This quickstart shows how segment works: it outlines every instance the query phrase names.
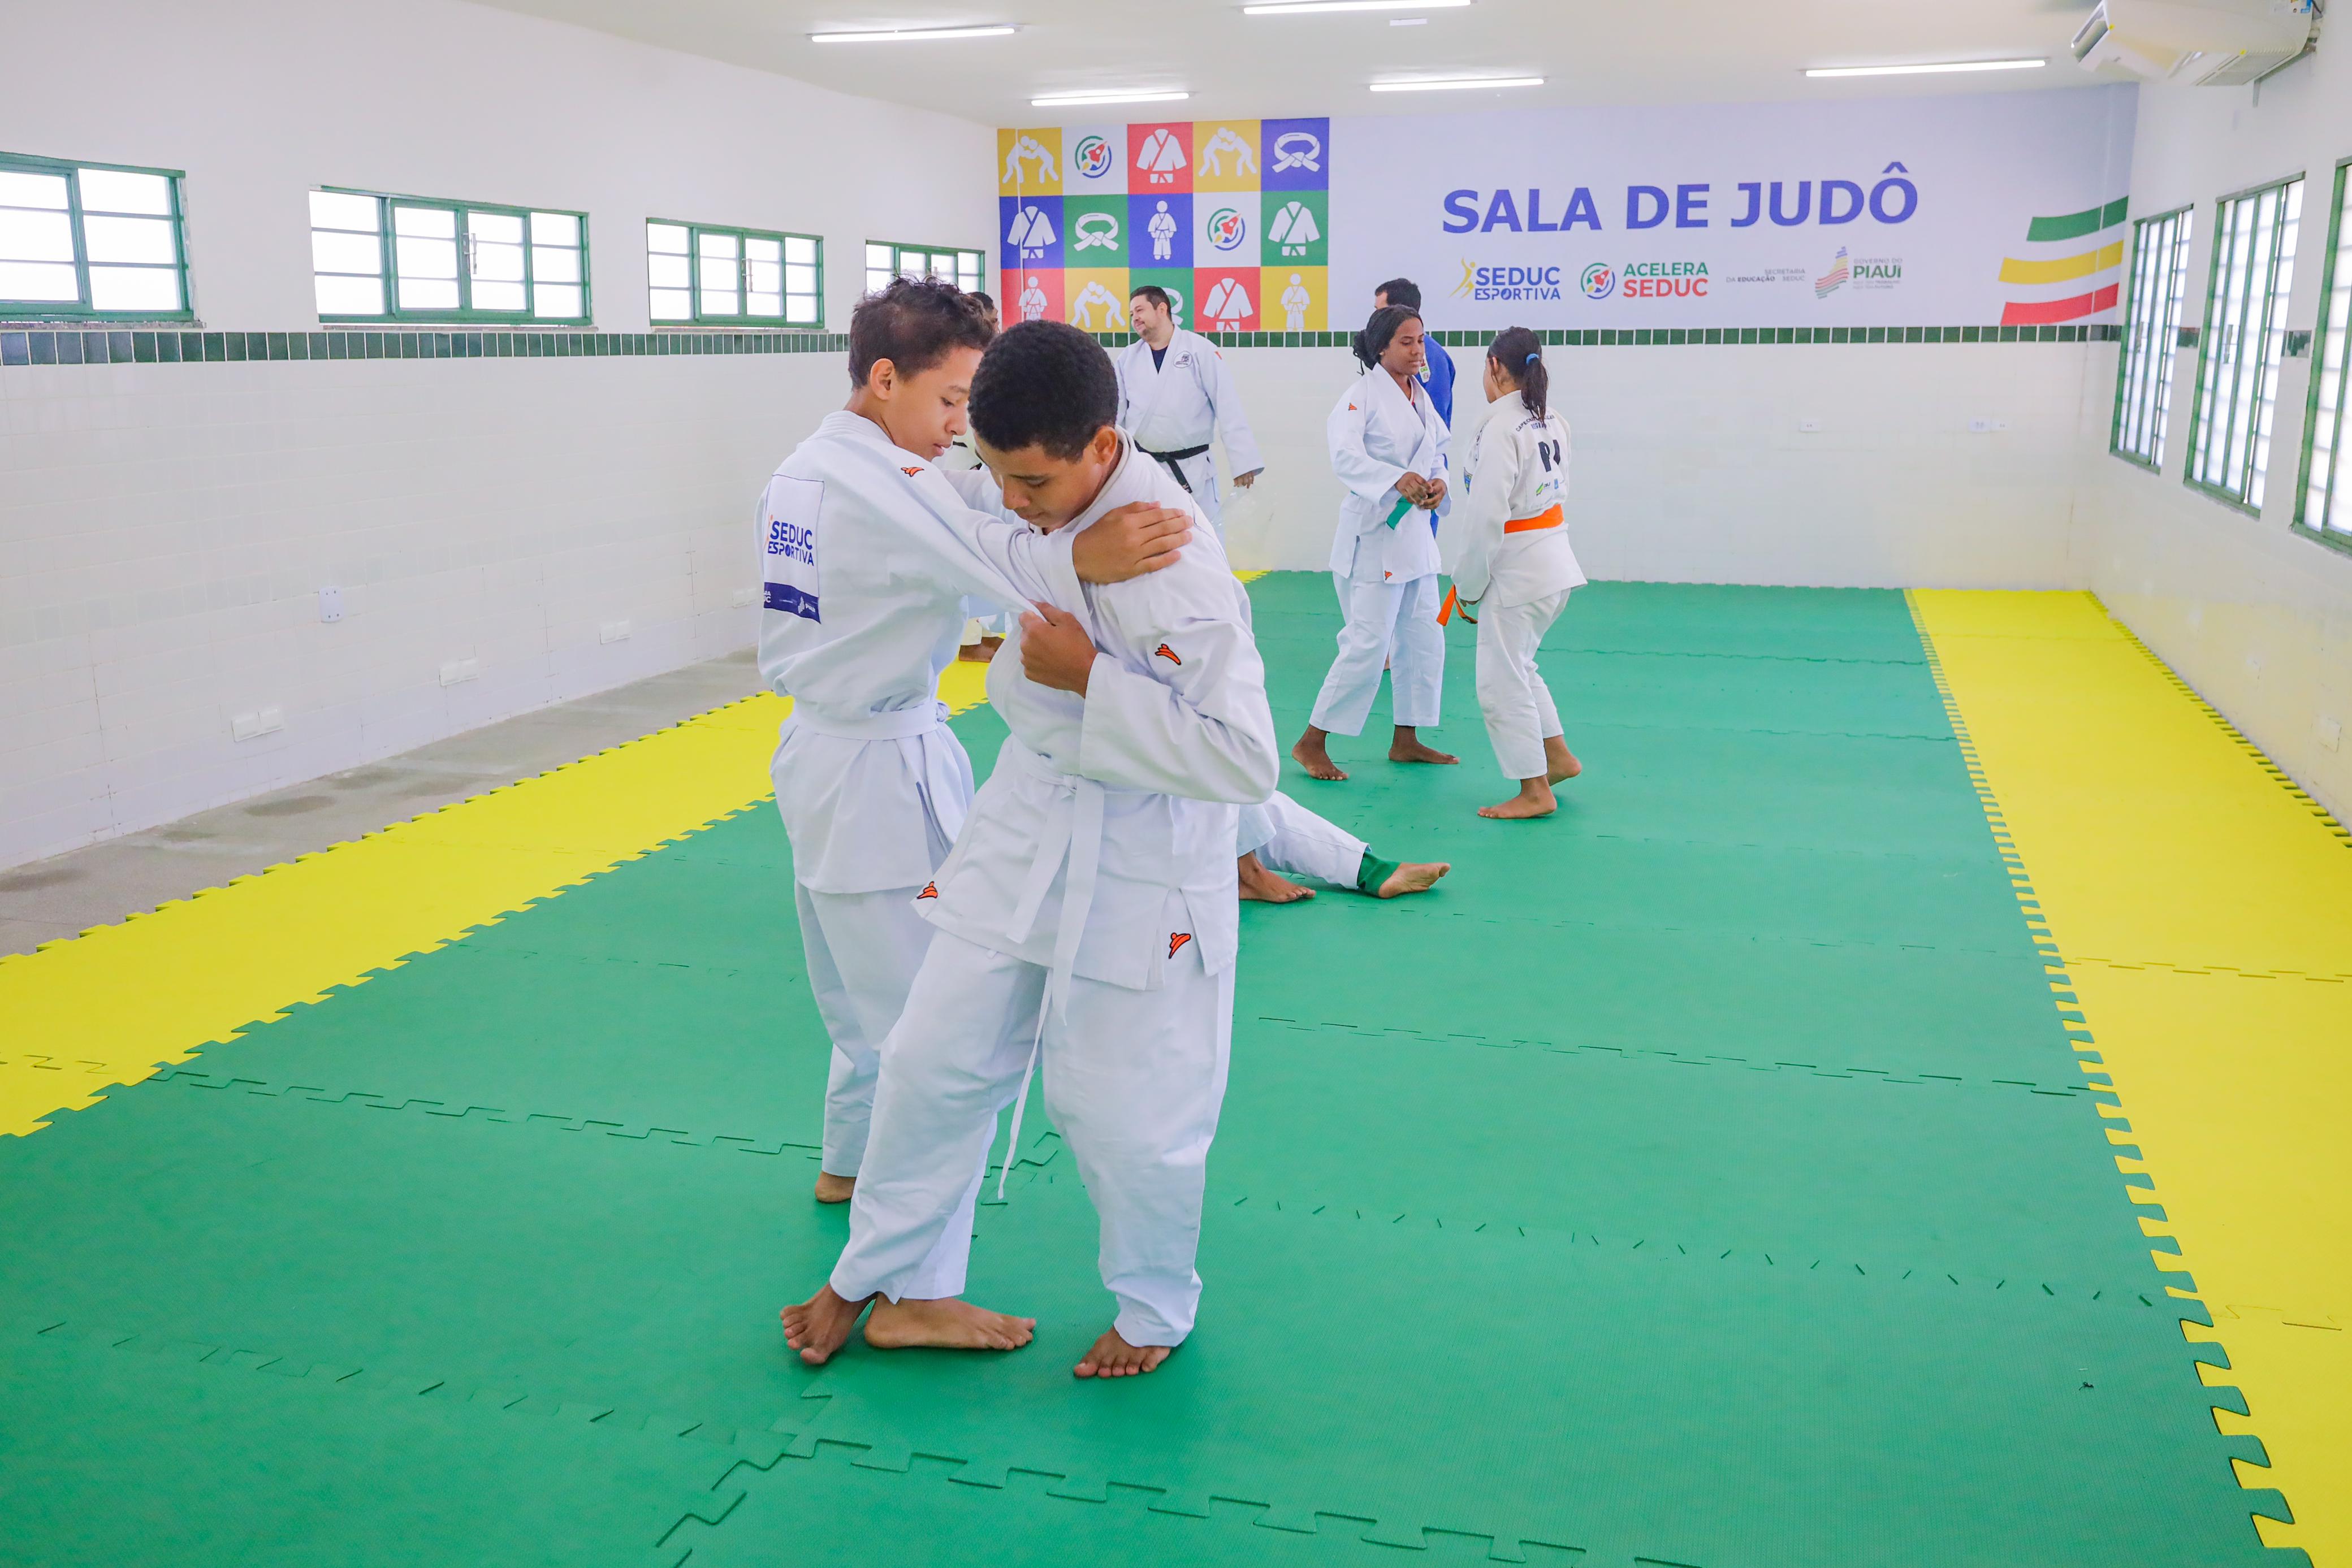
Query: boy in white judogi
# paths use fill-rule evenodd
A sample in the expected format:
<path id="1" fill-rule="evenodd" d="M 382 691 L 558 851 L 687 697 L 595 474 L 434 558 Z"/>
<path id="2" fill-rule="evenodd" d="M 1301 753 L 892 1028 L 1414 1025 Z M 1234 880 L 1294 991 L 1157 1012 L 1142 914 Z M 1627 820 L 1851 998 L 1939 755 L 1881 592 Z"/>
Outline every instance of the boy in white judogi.
<path id="1" fill-rule="evenodd" d="M 1345 618 L 1336 655 L 1292 757 L 1316 779 L 1334 781 L 1347 777 L 1328 754 L 1328 736 L 1360 734 L 1386 672 L 1391 679 L 1394 731 L 1388 757 L 1394 762 L 1452 764 L 1459 759 L 1422 744 L 1417 730 L 1439 723 L 1445 642 L 1438 622 L 1438 554 L 1430 516 L 1445 503 L 1450 434 L 1416 375 L 1424 361 L 1418 313 L 1386 306 L 1356 335 L 1355 352 L 1364 371 L 1335 403 L 1326 427 L 1334 470 L 1346 489 L 1329 564 Z"/>
<path id="2" fill-rule="evenodd" d="M 1245 594 L 1212 539 L 1199 536 L 1171 569 L 1087 592 L 1080 605 L 1029 615 L 990 668 L 990 698 L 1012 732 L 952 852 L 919 904 L 938 931 L 884 1057 L 866 1167 L 851 1208 L 850 1238 L 825 1289 L 784 1314 L 788 1341 L 812 1364 L 837 1351 L 870 1298 L 903 1309 L 940 1249 L 968 1243 L 974 1167 L 1034 1061 L 1042 1060 L 1046 1100 L 1100 1216 L 1099 1266 L 1118 1312 L 1076 1371 L 1080 1377 L 1150 1372 L 1192 1328 L 1202 1284 L 1194 1269 L 1205 1168 L 1225 1085 L 1238 923 L 1234 863 L 1238 810 L 1271 795 L 1280 765 Z M 1181 497 L 1171 478 L 1115 428 L 1117 380 L 1102 350 L 1074 327 L 1043 322 L 1012 329 L 992 347 L 974 382 L 975 434 L 1011 511 L 1045 528 L 1084 535 L 1111 506 Z M 1027 1341 L 1030 1321 L 976 1314 L 963 1346 L 1010 1349 Z M 898 1344 L 877 1315 L 866 1331 L 869 1343 Z"/>
<path id="3" fill-rule="evenodd" d="M 880 1042 L 896 1020 L 931 933 L 911 904 L 946 854 L 972 797 L 971 768 L 935 696 L 939 674 L 954 652 L 970 596 L 1020 609 L 1039 598 L 1077 602 L 1079 573 L 1111 579 L 1160 563 L 1192 521 L 1188 511 L 1132 513 L 1070 542 L 967 509 L 929 462 L 962 427 L 961 396 L 992 330 L 947 284 L 898 280 L 858 308 L 850 330 L 856 392 L 780 468 L 761 496 L 760 517 L 767 564 L 759 662 L 771 687 L 795 699 L 772 762 L 777 804 L 793 849 L 795 894 L 812 990 L 833 1043 L 818 1197 L 845 1201 L 862 1164 Z"/>
<path id="4" fill-rule="evenodd" d="M 1227 365 L 1214 346 L 1199 334 L 1174 326 L 1169 294 L 1156 285 L 1135 288 L 1129 302 L 1129 320 L 1138 340 L 1121 349 L 1115 361 L 1120 394 L 1118 423 L 1143 451 L 1164 465 L 1191 496 L 1213 527 L 1221 524 L 1221 503 L 1210 444 L 1213 436 L 1223 438 L 1237 487 L 1249 488 L 1264 465 Z"/>
<path id="5" fill-rule="evenodd" d="M 1580 773 L 1581 766 L 1565 745 L 1562 722 L 1535 660 L 1542 637 L 1564 609 L 1571 591 L 1586 582 L 1570 548 L 1564 517 L 1570 456 L 1568 426 L 1548 405 L 1549 372 L 1534 331 L 1516 327 L 1497 335 L 1485 363 L 1485 389 L 1491 404 L 1474 441 L 1467 504 L 1456 507 L 1439 531 L 1441 552 L 1463 607 L 1476 610 L 1476 687 L 1491 743 L 1503 772 L 1520 785 L 1516 797 L 1479 810 L 1481 817 L 1512 820 L 1549 815 L 1557 809 L 1552 786 Z"/>

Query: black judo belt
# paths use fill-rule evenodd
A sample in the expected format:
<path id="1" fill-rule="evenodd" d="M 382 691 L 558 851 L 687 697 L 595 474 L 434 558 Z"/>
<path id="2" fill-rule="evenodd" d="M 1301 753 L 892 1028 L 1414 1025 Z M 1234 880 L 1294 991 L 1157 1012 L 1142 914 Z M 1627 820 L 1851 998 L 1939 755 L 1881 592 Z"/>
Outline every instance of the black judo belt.
<path id="1" fill-rule="evenodd" d="M 1205 444 L 1171 452 L 1157 452 L 1140 448 L 1146 455 L 1163 465 L 1190 496 L 1194 493 L 1189 480 L 1181 467 L 1181 463 L 1209 452 L 1209 446 Z"/>

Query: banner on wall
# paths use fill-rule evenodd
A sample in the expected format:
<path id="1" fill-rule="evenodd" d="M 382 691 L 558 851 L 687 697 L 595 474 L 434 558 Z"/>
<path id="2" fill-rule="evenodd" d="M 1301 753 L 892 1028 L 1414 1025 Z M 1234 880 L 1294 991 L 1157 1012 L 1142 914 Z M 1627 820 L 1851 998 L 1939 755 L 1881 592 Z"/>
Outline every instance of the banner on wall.
<path id="1" fill-rule="evenodd" d="M 2135 89 L 2118 87 L 1811 103 L 1558 109 L 1454 115 L 1098 124 L 999 131 L 999 260 L 1011 318 L 1064 319 L 1091 330 L 1123 330 L 1129 290 L 1148 282 L 1168 288 L 1185 326 L 1213 331 L 1346 329 L 1361 322 L 1376 284 L 1400 275 L 1419 282 L 1433 329 L 2048 325 L 2113 319 L 2123 271 Z"/>

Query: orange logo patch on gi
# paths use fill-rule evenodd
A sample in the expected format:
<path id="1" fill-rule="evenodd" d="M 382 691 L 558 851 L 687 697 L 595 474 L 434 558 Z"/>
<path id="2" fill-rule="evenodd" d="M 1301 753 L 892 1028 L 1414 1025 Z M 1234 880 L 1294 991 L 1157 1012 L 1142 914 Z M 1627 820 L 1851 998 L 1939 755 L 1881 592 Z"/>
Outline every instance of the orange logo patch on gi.
<path id="1" fill-rule="evenodd" d="M 1154 656 L 1163 657 L 1181 667 L 1182 661 L 1166 643 L 1162 643 L 1154 651 Z"/>
<path id="2" fill-rule="evenodd" d="M 917 901 L 939 898 L 939 894 L 935 881 L 928 883 L 917 895 Z"/>
<path id="3" fill-rule="evenodd" d="M 1393 575 L 1391 571 L 1383 571 L 1383 580 L 1391 580 Z"/>
<path id="4" fill-rule="evenodd" d="M 909 476 L 919 476 L 924 470 L 918 466 L 902 466 L 901 472 Z"/>
<path id="5" fill-rule="evenodd" d="M 1171 959 L 1182 946 L 1193 939 L 1191 933 L 1174 933 L 1170 936 L 1169 956 Z"/>

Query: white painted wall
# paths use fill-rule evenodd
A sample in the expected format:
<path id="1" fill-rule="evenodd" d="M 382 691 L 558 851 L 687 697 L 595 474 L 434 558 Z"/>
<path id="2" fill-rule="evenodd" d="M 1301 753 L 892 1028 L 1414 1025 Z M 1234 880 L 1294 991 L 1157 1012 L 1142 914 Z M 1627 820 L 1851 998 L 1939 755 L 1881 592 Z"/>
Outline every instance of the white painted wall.
<path id="1" fill-rule="evenodd" d="M 2326 723 L 2352 729 L 2352 557 L 2291 533 L 2313 360 L 2287 360 L 2281 381 L 2265 508 L 2258 519 L 2211 500 L 2182 484 L 2196 350 L 2176 355 L 2174 409 L 2162 474 L 2153 474 L 2108 455 L 2116 350 L 2097 345 L 2079 427 L 2079 478 L 2074 544 L 2079 570 L 2107 605 L 2201 694 L 2339 817 L 2352 816 L 2352 741 L 2324 739 Z M 2325 36 L 2319 51 L 2254 90 L 2149 87 L 2142 90 L 2131 194 L 2134 212 L 2151 214 L 2193 202 L 2197 211 L 2185 319 L 2200 320 L 2209 268 L 2215 197 L 2300 171 L 2307 175 L 2297 267 L 2287 319 L 2290 329 L 2315 326 L 2334 165 L 2352 152 L 2352 35 L 2339 27 Z"/>
<path id="2" fill-rule="evenodd" d="M 1570 521 L 1580 564 L 1595 578 L 1835 586 L 2053 587 L 2074 581 L 2066 544 L 2076 462 L 2074 433 L 2093 345 L 2014 343 L 1549 348 L 1554 402 L 1570 424 L 1573 461 Z M 1356 364 L 1345 350 L 1225 350 L 1269 464 L 1257 503 L 1244 511 L 1230 542 L 1244 565 L 1317 569 L 1325 566 L 1340 495 L 1324 449 L 1323 421 Z M 1454 432 L 1465 448 L 1483 413 L 1481 349 L 1452 349 L 1457 369 Z M 2005 431 L 1970 434 L 1972 417 L 2005 421 Z"/>
<path id="3" fill-rule="evenodd" d="M 405 748 L 456 731 L 746 644 L 755 612 L 732 601 L 757 576 L 747 515 L 761 479 L 843 391 L 841 355 L 35 367 L 0 370 L 0 865 L 16 862 Z M 305 193 L 321 183 L 587 210 L 598 329 L 646 329 L 643 221 L 652 215 L 818 232 L 827 238 L 828 323 L 845 328 L 868 236 L 991 248 L 990 129 L 453 0 L 364 6 L 341 0 L 89 0 L 11 10 L 0 150 L 184 169 L 195 307 L 209 327 L 236 330 L 313 329 Z M 280 706 L 283 732 L 237 743 L 231 716 Z M 343 588 L 348 618 L 322 626 L 314 592 Z M 479 680 L 443 688 L 442 664 L 471 658 Z M 83 69 L 92 37 L 106 39 L 104 69 Z M 599 627 L 623 620 L 629 637 L 603 643 Z"/>

